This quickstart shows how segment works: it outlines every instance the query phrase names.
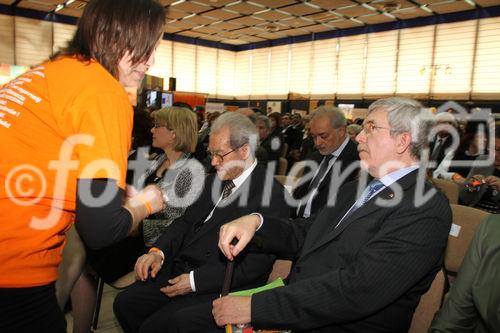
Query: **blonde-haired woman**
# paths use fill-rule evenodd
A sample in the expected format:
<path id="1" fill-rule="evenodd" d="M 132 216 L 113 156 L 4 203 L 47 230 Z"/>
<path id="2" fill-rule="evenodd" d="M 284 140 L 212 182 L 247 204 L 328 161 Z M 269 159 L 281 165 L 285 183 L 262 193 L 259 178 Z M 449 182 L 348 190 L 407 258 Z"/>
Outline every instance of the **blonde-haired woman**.
<path id="1" fill-rule="evenodd" d="M 143 186 L 151 184 L 159 184 L 168 197 L 176 196 L 182 198 L 190 189 L 193 176 L 187 165 L 191 159 L 191 154 L 195 149 L 197 141 L 197 117 L 190 109 L 179 107 L 167 107 L 152 113 L 153 125 L 151 129 L 152 139 L 152 146 L 164 151 L 154 157 L 148 169 L 138 177 L 134 185 Z M 131 237 L 110 248 L 94 251 L 90 250 L 88 254 L 88 260 L 91 266 L 104 281 L 111 284 L 124 275 L 132 271 L 137 258 L 146 252 L 174 219 L 182 215 L 187 207 L 170 202 L 166 208 L 159 212 L 148 217 L 142 221 L 142 239 Z"/>
<path id="2" fill-rule="evenodd" d="M 177 107 L 174 106 L 161 109 L 157 111 L 153 112 L 153 126 L 151 130 L 152 136 L 152 146 L 156 148 L 162 149 L 164 153 L 157 156 L 151 168 L 147 170 L 143 177 L 145 184 L 158 183 L 161 181 L 161 187 L 166 189 L 167 194 L 174 191 L 177 196 L 183 197 L 190 187 L 192 177 L 186 166 L 192 153 L 195 151 L 197 142 L 197 131 L 198 127 L 196 114 L 187 108 Z M 181 207 L 173 205 L 168 205 L 168 207 L 160 213 L 154 215 L 143 221 L 143 225 L 144 241 L 147 246 L 151 246 L 161 234 L 171 221 L 184 213 L 186 207 Z"/>

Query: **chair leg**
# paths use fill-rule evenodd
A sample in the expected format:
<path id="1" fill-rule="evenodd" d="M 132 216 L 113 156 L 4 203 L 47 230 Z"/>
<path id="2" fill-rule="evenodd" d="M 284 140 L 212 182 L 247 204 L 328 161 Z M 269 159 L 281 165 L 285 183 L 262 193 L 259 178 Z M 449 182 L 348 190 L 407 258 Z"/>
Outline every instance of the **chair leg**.
<path id="1" fill-rule="evenodd" d="M 95 306 L 92 322 L 91 330 L 94 332 L 98 329 L 97 328 L 99 317 L 101 304 L 104 285 L 104 281 L 100 276 L 98 279 L 97 294 L 97 296 Z"/>

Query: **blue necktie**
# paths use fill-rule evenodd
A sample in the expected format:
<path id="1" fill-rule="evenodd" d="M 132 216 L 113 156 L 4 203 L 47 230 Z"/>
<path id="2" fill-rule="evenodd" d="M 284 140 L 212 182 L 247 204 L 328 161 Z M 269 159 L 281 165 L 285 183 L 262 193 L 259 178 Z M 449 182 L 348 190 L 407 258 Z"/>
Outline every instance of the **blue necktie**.
<path id="1" fill-rule="evenodd" d="M 361 201 L 360 202 L 360 206 L 362 206 L 370 199 L 372 195 L 382 188 L 384 185 L 381 181 L 377 179 L 378 180 L 372 180 L 365 190 L 364 193 L 364 195 Z"/>
<path id="2" fill-rule="evenodd" d="M 368 184 L 359 200 L 354 203 L 349 210 L 337 224 L 335 227 L 336 228 L 345 220 L 350 216 L 359 208 L 365 204 L 375 193 L 381 189 L 384 185 L 381 181 L 377 179 L 377 180 L 374 179 Z M 359 202 L 359 204 L 356 203 Z"/>

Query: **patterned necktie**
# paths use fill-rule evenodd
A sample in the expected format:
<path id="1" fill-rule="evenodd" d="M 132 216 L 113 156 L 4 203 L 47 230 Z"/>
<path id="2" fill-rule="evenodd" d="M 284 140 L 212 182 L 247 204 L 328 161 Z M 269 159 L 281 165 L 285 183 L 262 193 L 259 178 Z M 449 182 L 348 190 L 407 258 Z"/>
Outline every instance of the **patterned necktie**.
<path id="1" fill-rule="evenodd" d="M 226 199 L 232 192 L 232 190 L 235 186 L 234 182 L 231 180 L 229 180 L 224 182 L 225 183 L 224 185 L 222 197 L 222 200 Z"/>

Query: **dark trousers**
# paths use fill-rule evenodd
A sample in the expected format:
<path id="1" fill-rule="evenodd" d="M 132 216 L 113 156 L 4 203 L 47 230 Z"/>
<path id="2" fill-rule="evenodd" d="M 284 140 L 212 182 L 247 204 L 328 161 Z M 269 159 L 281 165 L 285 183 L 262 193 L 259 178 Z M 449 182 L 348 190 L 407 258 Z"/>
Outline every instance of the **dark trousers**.
<path id="1" fill-rule="evenodd" d="M 55 295 L 55 288 L 53 283 L 44 286 L 25 288 L 0 288 L 0 332 L 5 333 L 34 333 L 38 332 L 49 333 L 66 333 L 66 324 L 64 316 L 60 310 Z"/>
<path id="2" fill-rule="evenodd" d="M 177 332 L 223 332 L 223 330 L 217 327 L 212 315 L 212 301 L 219 296 L 217 294 L 201 295 L 195 293 L 169 298 L 159 290 L 168 285 L 167 281 L 170 277 L 168 270 L 162 269 L 156 279 L 149 279 L 145 282 L 138 281 L 117 296 L 114 303 L 114 313 L 123 329 L 127 333 L 137 332 L 146 333 L 160 332 L 164 333 Z"/>

